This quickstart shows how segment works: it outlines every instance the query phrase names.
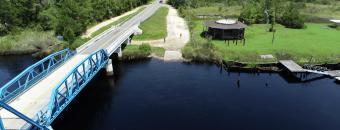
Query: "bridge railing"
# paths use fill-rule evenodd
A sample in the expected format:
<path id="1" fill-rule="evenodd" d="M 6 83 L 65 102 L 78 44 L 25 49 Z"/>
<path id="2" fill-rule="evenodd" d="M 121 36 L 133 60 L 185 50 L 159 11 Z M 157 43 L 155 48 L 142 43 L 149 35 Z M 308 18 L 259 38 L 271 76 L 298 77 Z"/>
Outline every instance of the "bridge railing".
<path id="1" fill-rule="evenodd" d="M 49 103 L 47 107 L 46 107 L 38 113 L 36 117 L 39 119 L 36 119 L 42 123 L 42 124 L 46 126 L 50 125 L 53 121 L 62 111 L 76 96 L 86 85 L 96 74 L 102 68 L 107 64 L 109 58 L 106 51 L 104 50 L 100 50 L 95 53 L 89 56 L 74 68 L 65 78 L 65 79 L 60 82 L 54 89 L 50 98 L 51 98 Z"/>
<path id="2" fill-rule="evenodd" d="M 124 31 L 122 35 L 109 46 L 106 48 L 109 55 L 110 55 L 122 45 L 120 44 L 127 40 L 130 40 L 126 38 L 128 38 L 138 29 L 138 25 L 135 25 L 129 28 L 125 31 Z"/>
<path id="3" fill-rule="evenodd" d="M 68 49 L 64 49 L 64 50 L 54 53 L 48 56 L 34 64 L 27 68 L 22 72 L 3 86 L 0 89 L 0 101 L 5 102 L 5 103 L 9 101 L 16 96 L 29 88 L 35 83 L 45 76 L 51 71 L 71 57 L 75 54 Z"/>

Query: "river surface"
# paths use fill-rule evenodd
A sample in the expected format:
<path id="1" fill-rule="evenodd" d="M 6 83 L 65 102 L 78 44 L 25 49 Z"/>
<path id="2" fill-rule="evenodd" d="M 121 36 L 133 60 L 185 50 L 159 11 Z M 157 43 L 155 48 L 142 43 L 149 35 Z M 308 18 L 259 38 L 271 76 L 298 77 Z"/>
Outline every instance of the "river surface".
<path id="1" fill-rule="evenodd" d="M 228 72 L 214 65 L 202 64 L 190 64 L 178 62 L 167 62 L 153 59 L 145 62 L 123 63 L 115 65 L 116 75 L 108 78 L 104 71 L 100 72 L 59 117 L 53 124 L 53 128 L 57 130 L 228 130 L 340 130 L 340 85 L 334 82 L 334 79 L 325 78 L 308 82 L 292 82 L 291 78 L 277 73 L 265 73 L 257 74 Z M 2 85 L 34 61 L 28 57 L 0 57 L 0 80 Z"/>

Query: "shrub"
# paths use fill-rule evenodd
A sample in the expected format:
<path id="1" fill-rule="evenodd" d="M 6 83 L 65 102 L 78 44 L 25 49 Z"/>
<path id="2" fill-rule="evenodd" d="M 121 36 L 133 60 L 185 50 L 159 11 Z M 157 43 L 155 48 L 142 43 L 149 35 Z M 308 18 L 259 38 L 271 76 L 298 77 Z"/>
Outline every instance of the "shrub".
<path id="1" fill-rule="evenodd" d="M 257 4 L 252 2 L 250 2 L 246 4 L 244 8 L 243 8 L 239 18 L 240 21 L 243 21 L 247 23 L 248 24 L 260 23 L 264 23 L 265 19 L 265 17 L 262 10 L 257 8 Z"/>
<path id="2" fill-rule="evenodd" d="M 212 44 L 204 41 L 204 42 L 193 45 L 194 44 L 189 44 L 182 49 L 182 54 L 185 59 L 188 59 L 193 61 L 204 62 L 221 62 L 223 59 L 221 52 Z"/>
<path id="3" fill-rule="evenodd" d="M 131 60 L 137 60 L 146 59 L 150 56 L 151 52 L 151 48 L 150 45 L 146 44 L 143 44 L 139 46 L 132 45 L 126 46 L 126 47 L 123 52 L 122 60 L 128 61 Z"/>
<path id="4" fill-rule="evenodd" d="M 286 9 L 285 10 L 285 11 L 282 16 L 279 20 L 278 22 L 288 28 L 300 29 L 305 28 L 305 20 L 304 18 L 300 13 L 297 7 L 292 3 L 290 3 Z"/>
<path id="5" fill-rule="evenodd" d="M 151 46 L 148 44 L 144 44 L 143 42 L 143 44 L 139 46 L 139 50 L 143 52 L 146 52 L 151 53 Z"/>

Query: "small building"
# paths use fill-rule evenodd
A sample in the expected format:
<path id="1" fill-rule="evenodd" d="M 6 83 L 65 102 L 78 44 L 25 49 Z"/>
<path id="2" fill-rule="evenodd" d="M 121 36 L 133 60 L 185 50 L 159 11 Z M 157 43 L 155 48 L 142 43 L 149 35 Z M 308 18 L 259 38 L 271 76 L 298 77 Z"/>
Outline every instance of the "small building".
<path id="1" fill-rule="evenodd" d="M 210 36 L 212 39 L 229 40 L 245 40 L 244 34 L 245 32 L 245 28 L 248 26 L 243 23 L 237 20 L 227 19 L 221 19 L 223 20 L 213 21 L 208 21 L 205 23 L 205 27 L 206 27 L 204 30 L 206 35 Z"/>

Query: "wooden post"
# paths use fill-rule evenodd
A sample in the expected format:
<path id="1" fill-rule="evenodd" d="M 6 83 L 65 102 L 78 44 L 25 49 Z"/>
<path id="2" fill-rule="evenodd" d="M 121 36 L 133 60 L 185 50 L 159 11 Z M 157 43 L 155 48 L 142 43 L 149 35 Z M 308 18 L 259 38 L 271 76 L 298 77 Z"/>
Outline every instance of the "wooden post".
<path id="1" fill-rule="evenodd" d="M 243 46 L 245 46 L 245 39 L 243 37 L 242 41 L 243 39 Z"/>

